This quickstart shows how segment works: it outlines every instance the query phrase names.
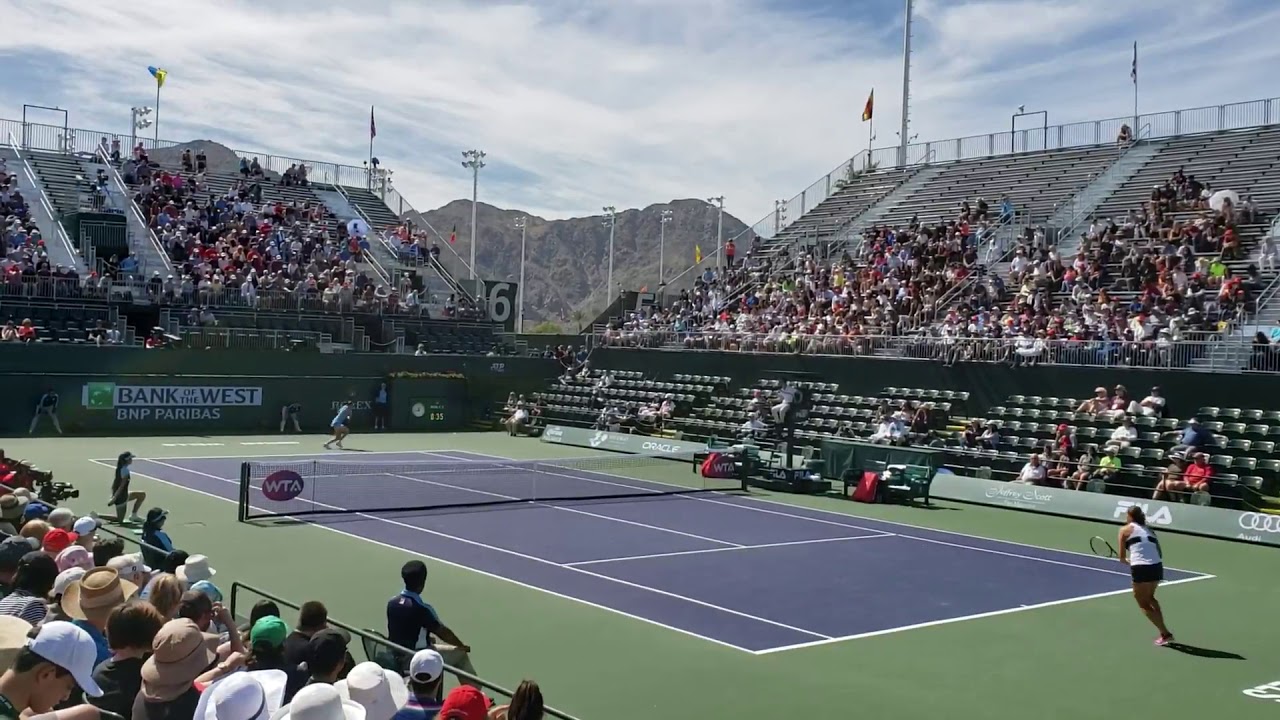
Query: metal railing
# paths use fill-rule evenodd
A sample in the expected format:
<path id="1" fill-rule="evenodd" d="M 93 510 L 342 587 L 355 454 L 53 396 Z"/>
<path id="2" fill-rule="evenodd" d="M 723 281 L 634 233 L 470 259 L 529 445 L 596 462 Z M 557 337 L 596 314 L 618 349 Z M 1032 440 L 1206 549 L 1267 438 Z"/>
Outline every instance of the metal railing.
<path id="1" fill-rule="evenodd" d="M 1144 142 L 1150 141 L 1151 123 L 1143 125 L 1130 143 L 1122 147 L 1115 160 L 1104 170 L 1093 176 L 1082 190 L 1071 197 L 1068 204 L 1071 213 L 1066 222 L 1056 229 L 1055 244 L 1061 244 L 1065 238 L 1069 238 L 1083 223 L 1085 219 L 1098 206 L 1098 202 L 1083 202 L 1082 198 L 1096 182 L 1107 180 L 1119 171 L 1122 161 L 1136 148 Z M 1100 201 L 1106 198 L 1096 198 Z"/>
<path id="2" fill-rule="evenodd" d="M 601 347 L 672 348 L 752 353 L 773 353 L 862 357 L 873 356 L 952 363 L 1006 363 L 1016 365 L 1050 364 L 1095 367 L 1137 367 L 1215 371 L 1246 369 L 1240 367 L 1195 363 L 1209 358 L 1214 349 L 1231 348 L 1237 351 L 1235 357 L 1252 354 L 1256 359 L 1248 369 L 1269 372 L 1280 372 L 1280 353 L 1275 363 L 1259 365 L 1256 361 L 1263 351 L 1254 347 L 1251 339 L 1205 334 L 1194 340 L 1152 341 L 1089 340 L 1085 341 L 1014 338 L 952 338 L 916 335 L 890 335 L 880 334 L 853 336 L 771 333 L 767 334 L 690 330 L 615 331 L 607 329 L 598 333 Z"/>
<path id="3" fill-rule="evenodd" d="M 173 272 L 172 262 L 146 216 L 134 201 L 128 187 L 104 148 L 100 145 L 95 148 L 94 157 L 97 162 L 106 168 L 114 190 L 121 195 L 130 218 L 140 227 L 143 237 L 140 242 L 146 243 L 151 254 L 141 254 L 143 272 L 148 275 L 153 271 L 159 271 L 166 275 Z M 159 262 L 160 267 L 151 267 L 154 257 Z"/>
<path id="4" fill-rule="evenodd" d="M 1280 121 L 1280 98 L 1269 98 L 1221 105 L 1142 114 L 1136 121 L 1132 115 L 1101 120 L 1096 120 L 910 144 L 907 149 L 906 164 L 943 163 L 1013 154 L 1079 148 L 1115 143 L 1122 125 L 1135 127 L 1152 126 L 1147 140 L 1272 125 Z M 785 203 L 789 217 L 771 213 L 747 231 L 763 237 L 771 237 L 834 193 L 838 181 L 848 176 L 850 168 L 859 169 L 871 164 L 880 169 L 899 167 L 899 146 L 871 150 L 869 159 L 865 150 L 842 163 Z"/>
<path id="5" fill-rule="evenodd" d="M 186 143 L 162 139 L 157 142 L 151 138 L 119 133 L 28 122 L 24 123 L 20 120 L 0 119 L 0 128 L 23 138 L 23 147 L 57 152 L 93 154 L 101 144 L 101 138 L 120 140 L 123 155 L 132 153 L 132 143 L 141 143 L 147 151 L 161 150 Z M 249 150 L 233 150 L 239 157 L 257 157 L 264 171 L 282 173 L 293 165 L 302 164 L 307 167 L 308 182 L 345 185 L 349 187 L 364 188 L 368 187 L 368 168 L 325 161 L 308 160 Z"/>
<path id="6" fill-rule="evenodd" d="M 56 211 L 45 190 L 43 183 L 21 151 L 16 139 L 10 131 L 7 136 L 9 147 L 22 166 L 24 174 L 31 188 L 37 192 L 41 208 L 45 213 L 52 225 L 48 230 L 53 236 L 54 241 L 64 248 L 73 264 L 84 260 L 70 239 Z"/>
<path id="7" fill-rule="evenodd" d="M 415 651 L 393 643 L 376 631 L 359 628 L 329 616 L 328 624 L 346 631 L 355 639 L 359 640 L 360 649 L 351 646 L 352 655 L 363 654 L 367 660 L 387 666 L 393 664 L 390 660 L 394 657 L 411 657 Z M 241 602 L 244 595 L 248 594 L 274 602 L 281 610 L 289 610 L 296 614 L 302 609 L 300 604 L 256 587 L 234 580 L 230 587 L 230 610 L 237 618 L 249 616 L 245 609 L 245 603 Z M 513 695 L 513 691 L 479 677 L 450 666 L 445 666 L 446 673 L 454 678 L 455 682 L 463 681 L 483 688 L 490 693 L 510 699 Z M 547 706 L 543 714 L 562 720 L 577 720 L 574 716 Z"/>
<path id="8" fill-rule="evenodd" d="M 225 327 L 199 327 L 179 326 L 179 334 L 185 347 L 193 349 L 229 349 L 297 351 L 316 351 L 332 342 L 331 334 L 314 331 Z"/>

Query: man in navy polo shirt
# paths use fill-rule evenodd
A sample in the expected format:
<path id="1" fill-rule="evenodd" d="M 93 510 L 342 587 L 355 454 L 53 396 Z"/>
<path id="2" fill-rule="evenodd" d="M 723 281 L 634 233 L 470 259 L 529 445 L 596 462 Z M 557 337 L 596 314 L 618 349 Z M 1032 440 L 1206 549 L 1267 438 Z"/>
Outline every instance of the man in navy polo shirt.
<path id="1" fill-rule="evenodd" d="M 423 600 L 421 594 L 425 587 L 428 572 L 424 562 L 414 560 L 405 564 L 400 571 L 405 588 L 387 602 L 387 637 L 392 643 L 411 649 L 432 648 L 439 652 L 447 665 L 472 675 L 476 673 L 469 656 L 470 648 L 447 626 L 443 624 L 434 608 Z M 435 636 L 440 642 L 432 643 L 430 636 Z"/>

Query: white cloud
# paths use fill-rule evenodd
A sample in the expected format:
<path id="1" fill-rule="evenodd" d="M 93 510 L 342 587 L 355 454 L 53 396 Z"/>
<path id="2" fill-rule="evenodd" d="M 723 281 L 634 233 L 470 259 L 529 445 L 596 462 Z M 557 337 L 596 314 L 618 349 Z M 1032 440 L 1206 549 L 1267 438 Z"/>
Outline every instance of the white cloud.
<path id="1" fill-rule="evenodd" d="M 161 135 L 176 141 L 206 136 L 248 149 L 359 165 L 367 150 L 368 106 L 378 106 L 377 156 L 394 171 L 398 188 L 422 210 L 471 193 L 457 151 L 476 146 L 490 153 L 480 184 L 483 200 L 552 217 L 588 214 L 607 204 L 633 208 L 672 198 L 725 194 L 729 210 L 750 223 L 766 213 L 775 197 L 789 197 L 866 145 L 866 128 L 858 118 L 868 89 L 877 87 L 877 147 L 893 144 L 900 104 L 901 3 L 895 0 L 848 4 L 767 3 L 763 0 L 548 0 L 520 3 L 367 0 L 357 5 L 233 0 L 135 0 L 123 6 L 67 0 L 0 0 L 5 26 L 32 31 L 0 33 L 0 57 L 59 58 L 61 83 L 35 87 L 8 73 L 0 75 L 0 112 L 14 118 L 22 101 L 69 107 L 72 125 L 123 132 L 128 105 L 148 102 L 153 88 L 144 66 L 158 64 L 172 72 L 162 98 Z M 1128 71 L 1133 36 L 1142 43 L 1143 108 L 1166 109 L 1250 99 L 1267 85 L 1279 51 L 1271 40 L 1280 24 L 1280 10 L 1257 0 L 1211 0 L 1169 11 L 1164 0 L 1018 0 L 1000 1 L 918 0 L 911 132 L 929 140 L 1002 130 L 1015 106 L 1049 110 L 1051 124 L 1124 115 L 1132 104 Z"/>

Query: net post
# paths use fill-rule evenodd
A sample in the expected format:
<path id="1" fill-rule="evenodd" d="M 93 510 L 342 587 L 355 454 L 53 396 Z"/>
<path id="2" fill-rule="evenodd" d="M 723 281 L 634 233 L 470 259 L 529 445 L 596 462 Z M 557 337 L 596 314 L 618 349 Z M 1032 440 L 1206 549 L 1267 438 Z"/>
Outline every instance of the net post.
<path id="1" fill-rule="evenodd" d="M 248 461 L 241 462 L 240 471 L 239 493 L 238 504 L 238 522 L 247 522 L 249 509 L 250 465 Z"/>

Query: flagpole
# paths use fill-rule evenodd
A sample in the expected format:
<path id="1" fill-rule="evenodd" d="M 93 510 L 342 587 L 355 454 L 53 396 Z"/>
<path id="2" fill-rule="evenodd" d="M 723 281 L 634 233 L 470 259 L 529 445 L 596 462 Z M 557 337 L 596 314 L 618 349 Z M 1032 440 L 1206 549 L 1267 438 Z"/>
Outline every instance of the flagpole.
<path id="1" fill-rule="evenodd" d="M 371 111 L 370 134 L 368 160 L 367 166 L 368 170 L 367 175 L 367 189 L 373 192 L 373 177 L 374 167 L 373 163 L 374 151 L 374 139 L 376 134 L 374 116 L 374 106 L 371 105 Z"/>
<path id="2" fill-rule="evenodd" d="M 158 149 L 160 106 L 161 84 L 158 79 L 157 82 L 155 114 L 154 133 L 154 139 L 155 149 Z"/>
<path id="3" fill-rule="evenodd" d="M 1132 80 L 1133 78 L 1133 134 L 1135 142 L 1140 132 L 1139 123 L 1139 106 L 1138 73 L 1137 62 L 1138 64 L 1138 44 L 1135 40 L 1133 51 Z"/>
<path id="4" fill-rule="evenodd" d="M 872 150 L 872 146 L 874 139 L 874 111 L 869 121 L 869 127 L 867 153 L 866 161 L 864 167 L 864 168 L 869 170 L 870 168 Z"/>

